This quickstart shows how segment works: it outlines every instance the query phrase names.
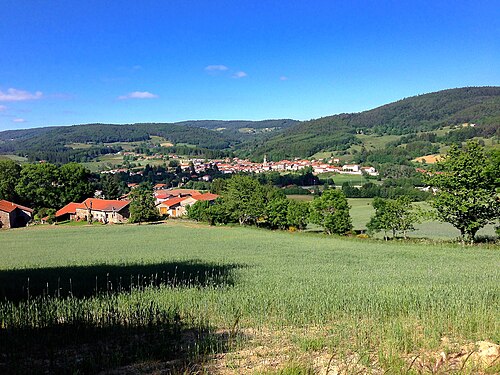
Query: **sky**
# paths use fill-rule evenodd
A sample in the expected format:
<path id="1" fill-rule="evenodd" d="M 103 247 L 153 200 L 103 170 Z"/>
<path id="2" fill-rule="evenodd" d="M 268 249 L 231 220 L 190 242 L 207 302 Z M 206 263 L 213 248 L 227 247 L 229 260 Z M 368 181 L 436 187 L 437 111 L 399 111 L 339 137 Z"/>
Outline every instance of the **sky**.
<path id="1" fill-rule="evenodd" d="M 171 122 L 196 119 L 249 120 L 290 118 L 304 120 L 340 113 L 362 111 L 410 96 L 456 87 L 500 85 L 500 1 L 434 1 L 378 0 L 371 1 L 219 0 L 119 0 L 54 1 L 50 0 L 0 0 L 0 130 L 89 123 Z"/>

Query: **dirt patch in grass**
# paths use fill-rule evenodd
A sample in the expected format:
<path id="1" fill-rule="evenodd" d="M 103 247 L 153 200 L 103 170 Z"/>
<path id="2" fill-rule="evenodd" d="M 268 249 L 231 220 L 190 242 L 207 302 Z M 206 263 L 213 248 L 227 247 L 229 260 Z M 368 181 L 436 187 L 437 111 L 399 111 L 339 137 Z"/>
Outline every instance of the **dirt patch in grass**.
<path id="1" fill-rule="evenodd" d="M 422 159 L 425 163 L 429 164 L 433 164 L 441 160 L 441 158 L 440 154 L 431 154 L 433 155 L 428 155 L 419 157 L 412 160 L 414 162 L 422 162 Z"/>

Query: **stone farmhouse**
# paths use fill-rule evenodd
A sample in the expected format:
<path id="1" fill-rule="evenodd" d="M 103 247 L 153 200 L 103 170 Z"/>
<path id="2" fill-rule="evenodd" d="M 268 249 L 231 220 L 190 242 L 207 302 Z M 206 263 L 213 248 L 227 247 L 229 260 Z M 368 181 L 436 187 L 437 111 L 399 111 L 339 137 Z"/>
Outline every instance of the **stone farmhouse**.
<path id="1" fill-rule="evenodd" d="M 202 193 L 196 190 L 176 189 L 156 194 L 157 208 L 161 215 L 167 215 L 170 217 L 180 217 L 187 214 L 187 207 L 192 205 L 199 201 L 206 201 L 213 202 L 220 196 L 216 194 L 206 193 Z M 173 195 L 168 196 L 169 192 L 173 192 Z"/>
<path id="2" fill-rule="evenodd" d="M 0 228 L 10 228 L 25 227 L 32 219 L 33 213 L 33 209 L 17 204 L 4 200 L 0 200 Z"/>
<path id="3" fill-rule="evenodd" d="M 130 216 L 129 209 L 130 200 L 109 200 L 93 198 L 89 198 L 81 203 L 77 203 L 71 202 L 56 212 L 55 216 L 56 221 L 75 220 L 83 220 L 88 221 L 90 215 L 92 220 L 104 223 L 119 223 L 126 222 Z"/>

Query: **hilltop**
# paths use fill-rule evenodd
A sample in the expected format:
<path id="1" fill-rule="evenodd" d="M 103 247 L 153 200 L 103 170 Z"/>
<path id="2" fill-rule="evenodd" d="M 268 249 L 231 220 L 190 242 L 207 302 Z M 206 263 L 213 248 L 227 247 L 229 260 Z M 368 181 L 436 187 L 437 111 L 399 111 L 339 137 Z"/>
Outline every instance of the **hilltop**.
<path id="1" fill-rule="evenodd" d="M 309 157 L 323 153 L 339 155 L 351 155 L 347 159 L 357 159 L 357 153 L 405 145 L 411 152 L 405 156 L 407 160 L 429 154 L 439 153 L 444 145 L 450 142 L 460 142 L 475 137 L 490 139 L 500 136 L 500 87 L 467 87 L 440 91 L 407 98 L 364 112 L 339 114 L 308 121 L 298 121 L 289 119 L 256 121 L 229 121 L 207 120 L 170 123 L 106 124 L 91 124 L 21 130 L 0 131 L 0 154 L 15 154 L 25 156 L 30 160 L 43 159 L 56 162 L 85 161 L 100 155 L 120 151 L 123 142 L 145 142 L 146 147 L 165 145 L 198 148 L 197 155 L 236 155 L 260 160 L 265 154 L 271 160 L 299 157 Z M 151 143 L 152 137 L 160 137 L 162 142 Z M 179 153 L 180 148 L 171 150 Z"/>
<path id="2" fill-rule="evenodd" d="M 500 87 L 467 87 L 440 91 L 407 98 L 370 110 L 358 113 L 340 114 L 303 122 L 287 129 L 264 142 L 255 142 L 245 145 L 248 154 L 254 157 L 260 157 L 265 154 L 274 159 L 296 157 L 308 157 L 320 151 L 345 151 L 354 145 L 363 145 L 367 137 L 395 136 L 390 140 L 397 140 L 398 136 L 449 129 L 466 124 L 474 124 L 474 131 L 468 130 L 460 137 L 467 138 L 481 135 L 488 138 L 494 135 L 499 135 L 500 123 Z"/>

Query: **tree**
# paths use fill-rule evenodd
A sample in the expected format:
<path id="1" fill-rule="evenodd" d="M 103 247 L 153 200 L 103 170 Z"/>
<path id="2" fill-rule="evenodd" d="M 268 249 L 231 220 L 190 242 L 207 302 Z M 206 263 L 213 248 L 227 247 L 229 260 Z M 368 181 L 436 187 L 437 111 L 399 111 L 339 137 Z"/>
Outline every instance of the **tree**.
<path id="1" fill-rule="evenodd" d="M 285 197 L 281 197 L 279 198 L 270 200 L 266 206 L 266 214 L 268 223 L 271 228 L 284 229 L 289 228 L 288 215 L 289 200 Z"/>
<path id="2" fill-rule="evenodd" d="M 16 192 L 22 199 L 23 203 L 33 206 L 37 209 L 44 207 L 51 208 L 59 208 L 61 205 L 61 193 L 59 183 L 59 170 L 57 166 L 49 163 L 40 163 L 38 164 L 26 164 L 22 166 L 20 178 L 16 186 Z"/>
<path id="3" fill-rule="evenodd" d="M 103 195 L 107 199 L 117 199 L 128 192 L 128 188 L 124 182 L 120 180 L 120 176 L 117 174 L 105 174 L 101 176 L 101 186 Z"/>
<path id="4" fill-rule="evenodd" d="M 420 222 L 421 214 L 420 210 L 412 205 L 410 198 L 406 196 L 402 196 L 394 200 L 375 198 L 372 204 L 375 210 L 375 214 L 371 218 L 366 227 L 372 232 L 384 231 L 384 239 L 388 240 L 387 231 L 392 231 L 393 239 L 396 235 L 396 232 L 401 231 L 405 240 L 407 237 L 407 231 L 414 230 L 414 224 Z"/>
<path id="5" fill-rule="evenodd" d="M 258 220 L 265 215 L 266 199 L 262 185 L 256 180 L 248 176 L 238 175 L 228 180 L 225 192 L 223 194 L 224 201 L 228 212 L 232 213 L 233 217 L 242 225 L 248 225 L 257 224 Z"/>
<path id="6" fill-rule="evenodd" d="M 198 201 L 194 203 L 194 204 L 187 207 L 187 217 L 190 219 L 198 221 L 209 221 L 208 215 L 208 211 L 210 207 L 210 202 L 208 201 Z"/>
<path id="7" fill-rule="evenodd" d="M 327 234 L 337 234 L 342 235 L 352 230 L 352 221 L 349 212 L 349 206 L 346 198 L 342 191 L 335 189 L 330 189 L 323 192 L 323 194 L 312 201 L 311 206 L 311 221 L 314 223 L 322 226 Z"/>
<path id="8" fill-rule="evenodd" d="M 140 185 L 132 191 L 131 195 L 130 212 L 130 222 L 134 223 L 149 222 L 158 220 L 160 218 L 158 210 L 156 208 L 152 185 L 145 183 Z"/>
<path id="9" fill-rule="evenodd" d="M 470 141 L 460 150 L 457 145 L 452 145 L 448 153 L 438 165 L 442 172 L 433 174 L 429 179 L 428 184 L 438 189 L 432 203 L 440 220 L 450 223 L 460 231 L 462 240 L 470 243 L 474 242 L 477 231 L 486 225 L 498 219 L 500 215 L 500 201 L 496 192 L 500 169 L 494 170 L 491 165 L 492 161 L 486 157 L 483 147 L 474 141 Z"/>
<path id="10" fill-rule="evenodd" d="M 310 212 L 310 206 L 309 202 L 305 202 L 290 200 L 288 205 L 287 220 L 290 227 L 294 227 L 300 230 L 305 229 L 309 220 Z"/>
<path id="11" fill-rule="evenodd" d="M 18 195 L 16 194 L 15 187 L 20 177 L 21 167 L 12 160 L 0 160 L 0 199 L 4 199 L 9 201 L 18 202 Z"/>
<path id="12" fill-rule="evenodd" d="M 62 204 L 66 204 L 70 202 L 80 202 L 93 195 L 93 188 L 90 182 L 90 171 L 78 163 L 68 163 L 60 167 L 59 172 L 59 185 L 61 188 L 61 196 Z"/>

